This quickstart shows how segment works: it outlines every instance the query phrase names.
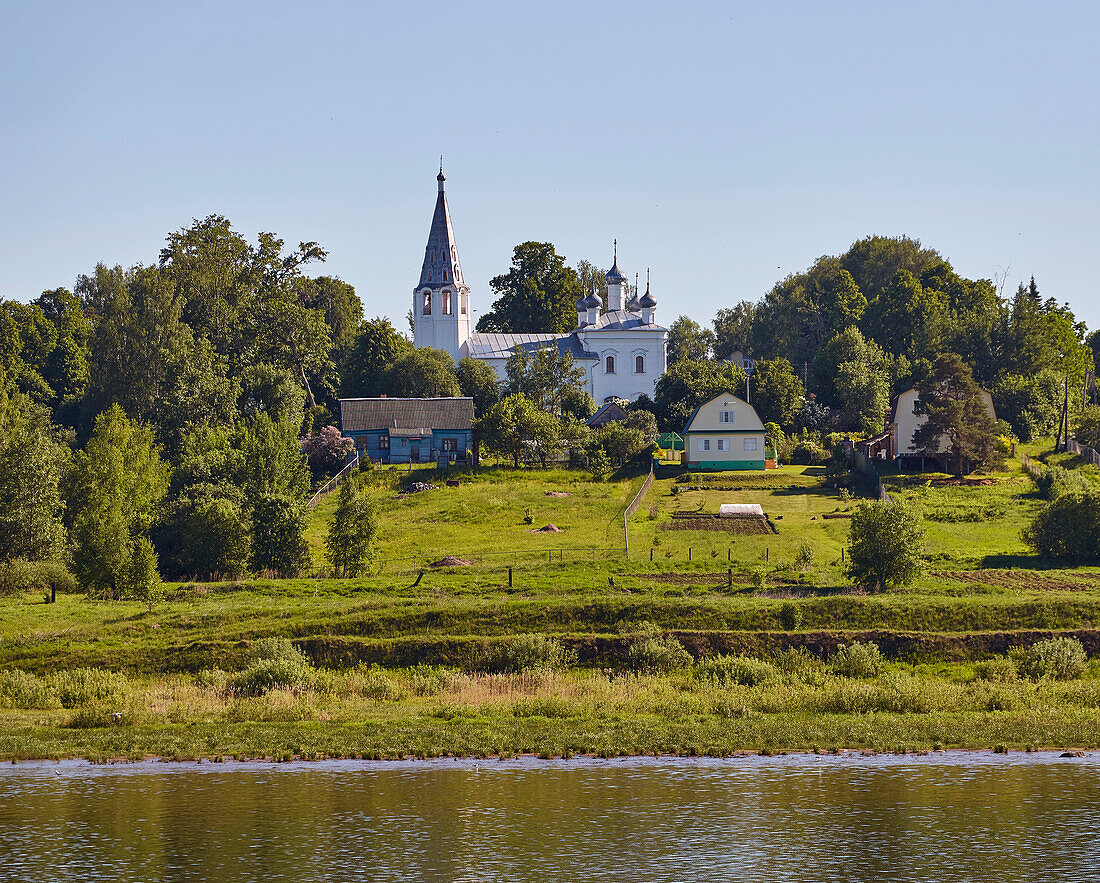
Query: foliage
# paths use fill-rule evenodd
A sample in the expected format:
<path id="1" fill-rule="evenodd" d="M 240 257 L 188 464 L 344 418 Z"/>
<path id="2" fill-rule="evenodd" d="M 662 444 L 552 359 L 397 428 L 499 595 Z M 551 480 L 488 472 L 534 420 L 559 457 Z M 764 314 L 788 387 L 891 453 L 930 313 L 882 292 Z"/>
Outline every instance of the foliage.
<path id="1" fill-rule="evenodd" d="M 662 430 L 682 431 L 691 414 L 702 404 L 725 391 L 732 392 L 743 387 L 745 382 L 745 374 L 742 368 L 727 363 L 681 360 L 673 366 L 656 382 L 654 407 L 658 425 Z"/>
<path id="2" fill-rule="evenodd" d="M 149 427 L 128 419 L 117 404 L 96 418 L 94 432 L 84 450 L 76 454 L 67 481 L 67 495 L 72 516 L 73 572 L 85 590 L 120 597 L 128 581 L 134 540 L 150 528 L 159 502 L 168 489 L 168 468 L 161 458 Z"/>
<path id="3" fill-rule="evenodd" d="M 474 403 L 475 417 L 482 417 L 501 397 L 501 384 L 494 368 L 487 363 L 467 356 L 458 365 L 456 374 L 462 396 L 473 397 Z"/>
<path id="4" fill-rule="evenodd" d="M 482 332 L 530 333 L 561 333 L 575 328 L 577 318 L 576 303 L 584 294 L 576 271 L 565 265 L 565 257 L 558 255 L 552 244 L 529 241 L 515 246 L 511 267 L 507 273 L 496 276 L 490 282 L 490 287 L 498 297 L 489 310 L 477 321 L 476 330 Z"/>
<path id="5" fill-rule="evenodd" d="M 247 498 L 253 499 L 266 494 L 280 494 L 296 499 L 304 497 L 309 490 L 310 475 L 298 435 L 298 424 L 290 414 L 276 422 L 266 411 L 262 411 L 239 423 L 229 443 L 240 455 L 232 459 L 236 467 L 234 482 L 244 493 Z"/>
<path id="6" fill-rule="evenodd" d="M 632 670 L 644 673 L 660 673 L 685 668 L 692 664 L 692 657 L 678 640 L 671 636 L 656 634 L 647 634 L 636 638 L 630 643 L 627 653 L 627 664 Z"/>
<path id="7" fill-rule="evenodd" d="M 1020 440 L 1028 442 L 1038 437 L 1052 436 L 1057 432 L 1063 401 L 1063 378 L 1053 369 L 1048 368 L 1029 375 L 1005 373 L 998 377 L 990 390 L 996 411 L 1000 418 L 1005 419 Z"/>
<path id="8" fill-rule="evenodd" d="M 396 330 L 388 319 L 379 317 L 361 322 L 356 330 L 341 359 L 341 396 L 346 397 L 374 397 L 388 391 L 386 377 L 389 369 L 414 348 L 412 342 Z"/>
<path id="9" fill-rule="evenodd" d="M 591 436 L 591 443 L 594 449 L 599 448 L 606 454 L 610 461 L 621 465 L 647 448 L 646 438 L 641 430 L 632 427 L 626 422 L 612 421 L 593 430 Z"/>
<path id="10" fill-rule="evenodd" d="M 377 513 L 370 500 L 360 492 L 358 476 L 353 474 L 343 481 L 339 489 L 337 506 L 326 537 L 326 550 L 335 575 L 345 577 L 357 577 L 370 563 L 372 555 L 372 546 L 377 530 Z"/>
<path id="11" fill-rule="evenodd" d="M 1068 637 L 1058 637 L 1038 642 L 1026 648 L 1013 648 L 1010 655 L 1021 677 L 1033 680 L 1049 679 L 1054 680 L 1075 680 L 1082 674 L 1087 664 L 1087 655 L 1079 639 Z"/>
<path id="12" fill-rule="evenodd" d="M 295 576 L 309 565 L 309 549 L 303 536 L 304 516 L 301 503 L 284 495 L 271 493 L 260 497 L 252 505 L 252 541 L 249 562 L 250 569 L 255 572 L 268 571 L 283 577 Z"/>
<path id="13" fill-rule="evenodd" d="M 474 421 L 475 436 L 492 450 L 512 457 L 514 465 L 518 466 L 521 458 L 529 454 L 533 455 L 545 465 L 546 459 L 558 450 L 562 423 L 553 415 L 539 409 L 523 393 L 512 393 L 491 407 L 484 417 Z"/>
<path id="14" fill-rule="evenodd" d="M 421 347 L 407 352 L 391 365 L 385 375 L 384 392 L 391 397 L 416 398 L 453 397 L 461 395 L 454 359 L 446 352 L 428 347 Z"/>
<path id="15" fill-rule="evenodd" d="M 301 448 L 312 474 L 318 477 L 332 475 L 340 471 L 344 466 L 348 457 L 354 450 L 354 440 L 341 435 L 340 431 L 334 426 L 325 426 L 318 432 L 300 439 Z"/>
<path id="16" fill-rule="evenodd" d="M 948 455 L 956 475 L 962 475 L 969 465 L 987 465 L 996 455 L 997 426 L 987 407 L 981 390 L 972 378 L 971 370 L 957 354 L 947 353 L 937 358 L 932 374 L 918 386 L 919 395 L 927 414 L 927 419 L 915 432 L 913 442 L 916 449 L 930 456 L 936 455 L 943 449 Z"/>
<path id="17" fill-rule="evenodd" d="M 188 487 L 178 496 L 163 507 L 154 536 L 161 568 L 166 576 L 176 579 L 190 577 L 204 580 L 238 577 L 245 571 L 249 555 L 249 524 L 240 507 L 240 494 L 231 486 L 196 484 Z"/>
<path id="18" fill-rule="evenodd" d="M 51 587 L 59 593 L 72 593 L 79 589 L 75 579 L 63 562 L 55 560 L 37 560 L 31 561 L 24 558 L 15 558 L 0 564 L 0 596 L 7 596 L 31 592 L 38 593 L 50 593 Z"/>
<path id="19" fill-rule="evenodd" d="M 744 656 L 719 656 L 699 660 L 695 665 L 695 677 L 702 682 L 712 682 L 720 686 L 742 685 L 751 687 L 775 681 L 779 679 L 779 672 L 775 665 L 760 659 Z"/>
<path id="20" fill-rule="evenodd" d="M 1062 467 L 1058 465 L 1051 465 L 1043 468 L 1035 478 L 1035 482 L 1041 496 L 1047 500 L 1054 500 L 1068 493 L 1085 493 L 1091 486 L 1080 472 Z"/>
<path id="21" fill-rule="evenodd" d="M 503 389 L 506 395 L 517 394 L 525 395 L 537 408 L 560 417 L 577 410 L 579 401 L 585 403 L 579 407 L 585 419 L 593 413 L 596 408 L 591 397 L 584 388 L 586 375 L 584 367 L 576 363 L 569 352 L 559 353 L 556 346 L 537 347 L 532 353 L 519 347 L 506 363 L 507 380 Z"/>
<path id="22" fill-rule="evenodd" d="M 313 681 L 315 674 L 313 667 L 303 654 L 288 640 L 280 638 L 265 638 L 255 642 L 252 648 L 248 667 L 233 678 L 230 683 L 235 689 L 250 695 L 259 695 L 277 689 L 299 690 L 309 686 Z"/>
<path id="23" fill-rule="evenodd" d="M 139 537 L 132 542 L 129 565 L 124 591 L 125 597 L 145 603 L 150 611 L 164 599 L 164 588 L 157 569 L 157 556 L 151 542 L 146 537 Z"/>
<path id="24" fill-rule="evenodd" d="M 1023 533 L 1024 541 L 1042 557 L 1056 560 L 1082 563 L 1100 561 L 1100 492 L 1090 491 L 1085 493 L 1070 492 L 1057 497 L 1037 515 Z"/>
<path id="25" fill-rule="evenodd" d="M 754 353 L 752 327 L 756 305 L 747 301 L 743 301 L 730 308 L 719 309 L 713 322 L 714 332 L 713 353 L 716 360 L 728 359 L 734 352 L 739 351 L 749 356 Z"/>
<path id="26" fill-rule="evenodd" d="M 1075 436 L 1076 440 L 1083 445 L 1089 446 L 1096 450 L 1100 450 L 1100 405 L 1086 405 L 1078 421 Z"/>
<path id="27" fill-rule="evenodd" d="M 669 326 L 666 362 L 668 368 L 682 360 L 699 361 L 708 359 L 715 344 L 714 332 L 701 326 L 696 322 L 686 316 L 680 316 Z"/>
<path id="28" fill-rule="evenodd" d="M 854 583 L 866 589 L 880 591 L 890 587 L 909 585 L 922 569 L 924 530 L 918 513 L 907 503 L 886 503 L 874 501 L 860 503 L 851 518 L 849 559 L 846 573 Z"/>
<path id="29" fill-rule="evenodd" d="M 883 662 L 879 647 L 873 642 L 854 642 L 847 645 L 841 644 L 830 661 L 830 666 L 835 673 L 843 677 L 856 678 L 870 678 L 878 676 L 882 670 Z"/>
<path id="30" fill-rule="evenodd" d="M 751 375 L 752 403 L 762 422 L 772 422 L 790 429 L 802 409 L 805 393 L 802 380 L 794 374 L 791 364 L 787 359 L 780 357 L 774 359 L 758 360 Z"/>
<path id="31" fill-rule="evenodd" d="M 541 634 L 518 634 L 495 644 L 487 651 L 482 664 L 486 672 L 531 672 L 558 670 L 575 663 L 575 655 L 566 649 L 557 639 Z"/>

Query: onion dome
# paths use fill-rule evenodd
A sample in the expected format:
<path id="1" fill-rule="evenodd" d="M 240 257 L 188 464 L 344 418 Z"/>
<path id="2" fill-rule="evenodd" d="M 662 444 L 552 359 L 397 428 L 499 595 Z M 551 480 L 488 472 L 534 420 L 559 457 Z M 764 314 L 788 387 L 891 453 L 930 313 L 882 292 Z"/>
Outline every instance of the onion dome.
<path id="1" fill-rule="evenodd" d="M 636 293 L 633 293 L 626 304 L 626 310 L 630 312 L 638 312 L 641 308 L 641 304 Z"/>
<path id="2" fill-rule="evenodd" d="M 575 307 L 578 312 L 584 312 L 586 309 L 585 303 L 588 297 L 582 295 L 582 297 L 575 302 Z"/>
<path id="3" fill-rule="evenodd" d="M 606 281 L 610 284 L 614 284 L 621 283 L 626 281 L 626 277 L 620 270 L 617 265 L 617 257 L 611 269 L 606 275 Z"/>
<path id="4" fill-rule="evenodd" d="M 647 283 L 647 288 L 645 293 L 640 300 L 639 304 L 641 308 L 647 308 L 651 309 L 656 307 L 657 302 L 653 295 L 651 294 L 648 282 Z"/>
<path id="5" fill-rule="evenodd" d="M 602 300 L 596 292 L 594 291 L 581 301 L 581 306 L 584 310 L 599 309 L 602 307 Z"/>

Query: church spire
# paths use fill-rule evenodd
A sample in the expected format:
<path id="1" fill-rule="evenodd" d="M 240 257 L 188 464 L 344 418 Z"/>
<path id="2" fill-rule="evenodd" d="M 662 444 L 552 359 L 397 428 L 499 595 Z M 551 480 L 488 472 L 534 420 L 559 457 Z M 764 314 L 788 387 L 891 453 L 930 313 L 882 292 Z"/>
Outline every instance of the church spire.
<path id="1" fill-rule="evenodd" d="M 438 187 L 437 199 L 428 239 L 418 288 L 428 287 L 439 288 L 445 286 L 465 287 L 463 281 L 452 224 L 444 187 L 445 177 L 442 170 L 442 156 L 437 177 Z"/>

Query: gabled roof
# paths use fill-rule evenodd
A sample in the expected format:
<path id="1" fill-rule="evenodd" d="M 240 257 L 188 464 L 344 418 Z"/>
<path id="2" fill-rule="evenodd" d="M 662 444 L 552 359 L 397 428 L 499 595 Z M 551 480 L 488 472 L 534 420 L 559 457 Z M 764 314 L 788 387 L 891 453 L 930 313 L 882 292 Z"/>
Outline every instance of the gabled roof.
<path id="1" fill-rule="evenodd" d="M 562 335 L 547 333 L 474 333 L 468 339 L 466 345 L 469 356 L 480 359 L 507 359 L 520 347 L 529 353 L 545 347 L 555 346 L 560 354 L 569 353 L 577 360 L 598 361 L 598 356 L 585 350 L 574 332 Z"/>
<path id="2" fill-rule="evenodd" d="M 445 179 L 441 171 L 438 177 L 438 194 L 428 239 L 418 288 L 427 287 L 438 288 L 444 286 L 464 286 L 453 230 L 444 188 Z M 444 282 L 443 269 L 447 269 L 447 278 Z"/>
<path id="3" fill-rule="evenodd" d="M 473 399 L 465 397 L 423 398 L 384 398 L 340 399 L 341 427 L 344 433 L 350 432 L 404 428 L 415 428 L 419 430 L 471 430 L 474 413 Z"/>
<path id="4" fill-rule="evenodd" d="M 683 431 L 685 435 L 690 431 L 715 433 L 719 431 L 732 432 L 765 432 L 765 428 L 754 408 L 746 402 L 727 390 L 700 404 L 688 418 Z M 695 430 L 691 429 L 693 422 L 702 409 L 718 399 L 732 399 L 749 408 L 755 417 L 759 426 L 747 426 L 743 424 L 731 424 L 725 429 L 711 428 Z"/>
<path id="5" fill-rule="evenodd" d="M 592 428 L 604 425 L 610 422 L 620 422 L 624 421 L 628 418 L 628 414 L 618 402 L 613 401 L 605 404 L 594 413 L 587 421 L 587 425 Z"/>

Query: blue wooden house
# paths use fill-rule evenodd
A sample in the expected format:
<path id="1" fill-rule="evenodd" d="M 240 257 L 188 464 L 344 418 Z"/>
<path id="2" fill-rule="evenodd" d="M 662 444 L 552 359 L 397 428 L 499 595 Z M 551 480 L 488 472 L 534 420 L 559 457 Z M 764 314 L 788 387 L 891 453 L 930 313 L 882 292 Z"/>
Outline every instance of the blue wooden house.
<path id="1" fill-rule="evenodd" d="M 352 438 L 360 457 L 388 463 L 436 463 L 442 465 L 468 461 L 468 452 L 473 448 L 472 425 L 474 414 L 473 398 L 461 397 L 433 398 L 381 398 L 340 399 L 341 428 L 344 436 Z"/>

